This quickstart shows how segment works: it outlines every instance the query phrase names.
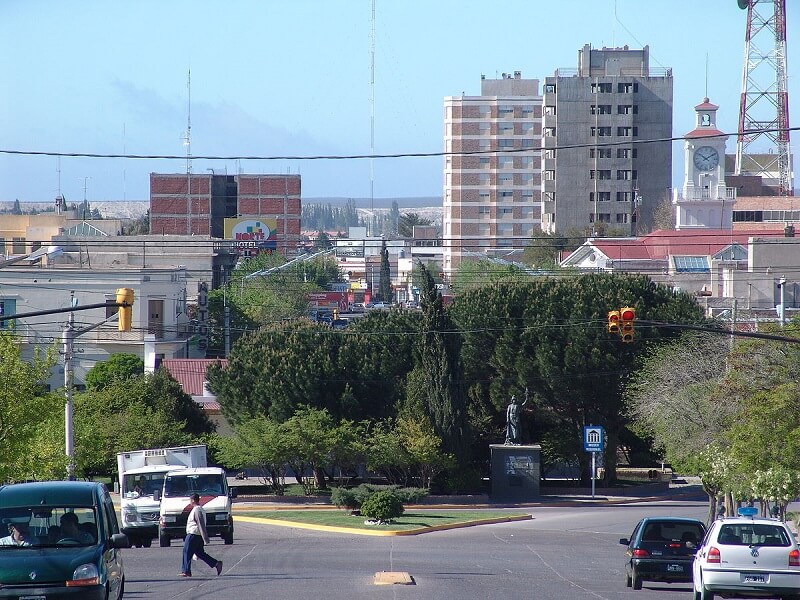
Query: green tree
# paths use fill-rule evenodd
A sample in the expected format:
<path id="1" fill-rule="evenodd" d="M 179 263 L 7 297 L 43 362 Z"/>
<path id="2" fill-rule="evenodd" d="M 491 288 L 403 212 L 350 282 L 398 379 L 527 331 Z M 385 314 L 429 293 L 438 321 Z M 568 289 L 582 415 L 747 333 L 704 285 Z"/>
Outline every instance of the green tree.
<path id="1" fill-rule="evenodd" d="M 436 288 L 433 279 L 424 267 L 419 265 L 423 284 L 420 291 L 422 313 L 421 332 L 415 352 L 415 366 L 408 378 L 408 402 L 412 407 L 420 406 L 432 424 L 434 432 L 442 439 L 444 451 L 455 456 L 461 463 L 469 460 L 470 437 L 463 385 L 463 368 L 460 355 L 461 342 L 460 335 L 444 309 L 441 295 Z"/>
<path id="2" fill-rule="evenodd" d="M 604 424 L 608 436 L 605 477 L 609 484 L 616 478 L 616 453 L 623 430 L 628 423 L 622 408 L 623 383 L 632 371 L 640 354 L 655 341 L 675 336 L 672 329 L 638 325 L 634 344 L 624 344 L 606 332 L 606 317 L 609 310 L 627 305 L 636 307 L 638 319 L 674 323 L 697 323 L 703 319 L 702 312 L 690 296 L 674 292 L 642 276 L 616 275 L 586 275 L 578 277 L 542 279 L 526 283 L 501 283 L 469 291 L 457 297 L 450 314 L 463 332 L 464 344 L 462 354 L 472 414 L 493 415 L 490 429 L 481 432 L 481 442 L 497 441 L 500 437 L 509 396 L 530 388 L 539 439 L 550 439 L 552 447 L 569 451 L 562 459 L 580 463 L 582 473 L 588 473 L 587 455 L 579 448 L 583 425 Z M 531 440 L 530 419 L 523 419 L 523 440 Z"/>
<path id="3" fill-rule="evenodd" d="M 122 235 L 128 236 L 139 235 L 145 235 L 150 233 L 150 212 L 148 208 L 144 215 L 132 220 L 122 228 Z"/>
<path id="4" fill-rule="evenodd" d="M 22 215 L 23 213 L 20 203 L 18 199 L 15 199 L 13 206 L 11 210 L 11 214 L 16 215 Z"/>
<path id="5" fill-rule="evenodd" d="M 226 466 L 237 469 L 248 468 L 257 469 L 263 482 L 271 485 L 274 494 L 281 496 L 285 493 L 285 466 L 290 459 L 290 447 L 286 440 L 286 433 L 276 421 L 263 417 L 256 418 L 240 422 L 235 429 L 235 435 L 231 437 L 220 437 L 216 440 L 219 446 L 218 459 Z"/>
<path id="6" fill-rule="evenodd" d="M 432 225 L 431 220 L 421 217 L 418 213 L 412 212 L 402 214 L 399 218 L 397 232 L 401 237 L 408 238 L 413 237 L 413 228 L 416 226 L 421 226 Z"/>
<path id="7" fill-rule="evenodd" d="M 522 262 L 538 269 L 552 269 L 557 267 L 562 253 L 566 249 L 568 242 L 567 238 L 555 234 L 539 233 L 537 231 L 523 251 Z"/>
<path id="8" fill-rule="evenodd" d="M 106 386 L 113 381 L 119 379 L 124 380 L 141 375 L 144 371 L 144 361 L 137 355 L 129 353 L 118 353 L 110 356 L 108 360 L 97 362 L 87 373 L 85 379 L 87 386 L 90 390 L 99 390 Z"/>
<path id="9" fill-rule="evenodd" d="M 391 272 L 389 259 L 389 255 L 385 238 L 382 242 L 381 255 L 381 260 L 379 280 L 379 287 L 376 300 L 389 303 L 392 302 L 393 298 L 391 284 Z"/>
<path id="10" fill-rule="evenodd" d="M 471 289 L 481 288 L 494 283 L 505 282 L 531 281 L 532 275 L 516 265 L 509 263 L 500 263 L 488 260 L 465 260 L 460 263 L 451 283 L 452 289 L 457 293 L 462 293 Z"/>
<path id="11" fill-rule="evenodd" d="M 19 339 L 12 333 L 0 331 L 0 457 L 0 481 L 10 481 L 50 475 L 53 466 L 50 460 L 45 464 L 36 464 L 31 457 L 39 431 L 44 427 L 48 427 L 59 420 L 63 420 L 63 398 L 45 391 L 43 383 L 49 375 L 50 368 L 55 364 L 57 354 L 53 348 L 35 352 L 32 360 L 22 360 Z M 49 458 L 58 453 L 63 460 L 64 448 L 62 436 L 60 446 L 52 449 L 57 451 L 48 453 Z M 61 467 L 66 463 L 60 459 Z"/>

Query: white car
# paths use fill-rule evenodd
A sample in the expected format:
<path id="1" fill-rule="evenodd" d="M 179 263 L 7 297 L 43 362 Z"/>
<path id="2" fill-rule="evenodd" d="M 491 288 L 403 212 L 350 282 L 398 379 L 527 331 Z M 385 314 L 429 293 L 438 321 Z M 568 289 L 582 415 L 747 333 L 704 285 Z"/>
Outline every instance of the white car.
<path id="1" fill-rule="evenodd" d="M 718 519 L 710 527 L 697 551 L 693 565 L 694 600 L 711 600 L 717 595 L 725 597 L 750 598 L 780 598 L 784 600 L 800 600 L 800 552 L 797 541 L 786 524 L 777 519 L 756 517 L 757 508 L 747 507 L 739 510 L 739 516 Z"/>

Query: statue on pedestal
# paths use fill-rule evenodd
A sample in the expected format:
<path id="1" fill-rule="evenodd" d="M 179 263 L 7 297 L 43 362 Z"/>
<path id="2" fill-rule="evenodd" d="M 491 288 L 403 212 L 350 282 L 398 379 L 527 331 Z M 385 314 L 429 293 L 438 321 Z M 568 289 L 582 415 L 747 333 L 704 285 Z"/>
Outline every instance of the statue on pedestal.
<path id="1" fill-rule="evenodd" d="M 520 403 L 516 396 L 512 395 L 507 410 L 507 420 L 505 445 L 521 445 L 521 419 L 522 409 L 528 402 L 528 389 L 526 386 L 525 393 L 525 397 L 524 401 Z"/>

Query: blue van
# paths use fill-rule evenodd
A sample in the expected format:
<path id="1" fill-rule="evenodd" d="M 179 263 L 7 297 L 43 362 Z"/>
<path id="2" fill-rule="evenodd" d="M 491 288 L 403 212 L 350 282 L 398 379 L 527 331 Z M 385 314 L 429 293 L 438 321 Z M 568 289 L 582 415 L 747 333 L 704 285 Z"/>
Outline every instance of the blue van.
<path id="1" fill-rule="evenodd" d="M 106 485 L 97 482 L 49 481 L 0 486 L 0 598 L 23 598 L 27 600 L 74 599 L 122 599 L 124 591 L 124 571 L 120 549 L 130 547 L 127 536 L 120 533 L 113 503 Z"/>

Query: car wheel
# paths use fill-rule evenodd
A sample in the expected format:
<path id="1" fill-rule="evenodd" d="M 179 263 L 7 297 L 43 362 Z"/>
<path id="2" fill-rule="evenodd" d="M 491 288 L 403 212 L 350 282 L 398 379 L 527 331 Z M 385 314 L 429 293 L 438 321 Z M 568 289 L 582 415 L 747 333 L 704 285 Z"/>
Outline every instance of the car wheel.
<path id="1" fill-rule="evenodd" d="M 222 535 L 223 540 L 225 545 L 229 545 L 233 544 L 233 530 L 225 532 Z"/>
<path id="2" fill-rule="evenodd" d="M 632 581 L 631 576 L 626 573 L 625 578 L 625 583 L 626 587 L 631 587 L 632 585 Z"/>
<path id="3" fill-rule="evenodd" d="M 714 600 L 714 598 L 715 594 L 707 589 L 703 586 L 701 584 L 701 589 L 700 593 L 699 600 Z"/>
<path id="4" fill-rule="evenodd" d="M 125 581 L 124 577 L 123 577 L 120 582 L 119 592 L 117 598 L 117 600 L 122 600 L 124 595 L 124 591 Z"/>
<path id="5" fill-rule="evenodd" d="M 163 533 L 159 535 L 159 543 L 160 547 L 169 547 L 171 544 L 171 538 L 167 535 Z"/>
<path id="6" fill-rule="evenodd" d="M 142 545 L 145 547 L 151 547 L 152 543 L 152 539 L 148 538 L 146 538 L 142 541 Z"/>
<path id="7" fill-rule="evenodd" d="M 642 588 L 642 579 L 638 574 L 635 569 L 632 572 L 632 586 L 634 590 L 641 590 Z"/>

